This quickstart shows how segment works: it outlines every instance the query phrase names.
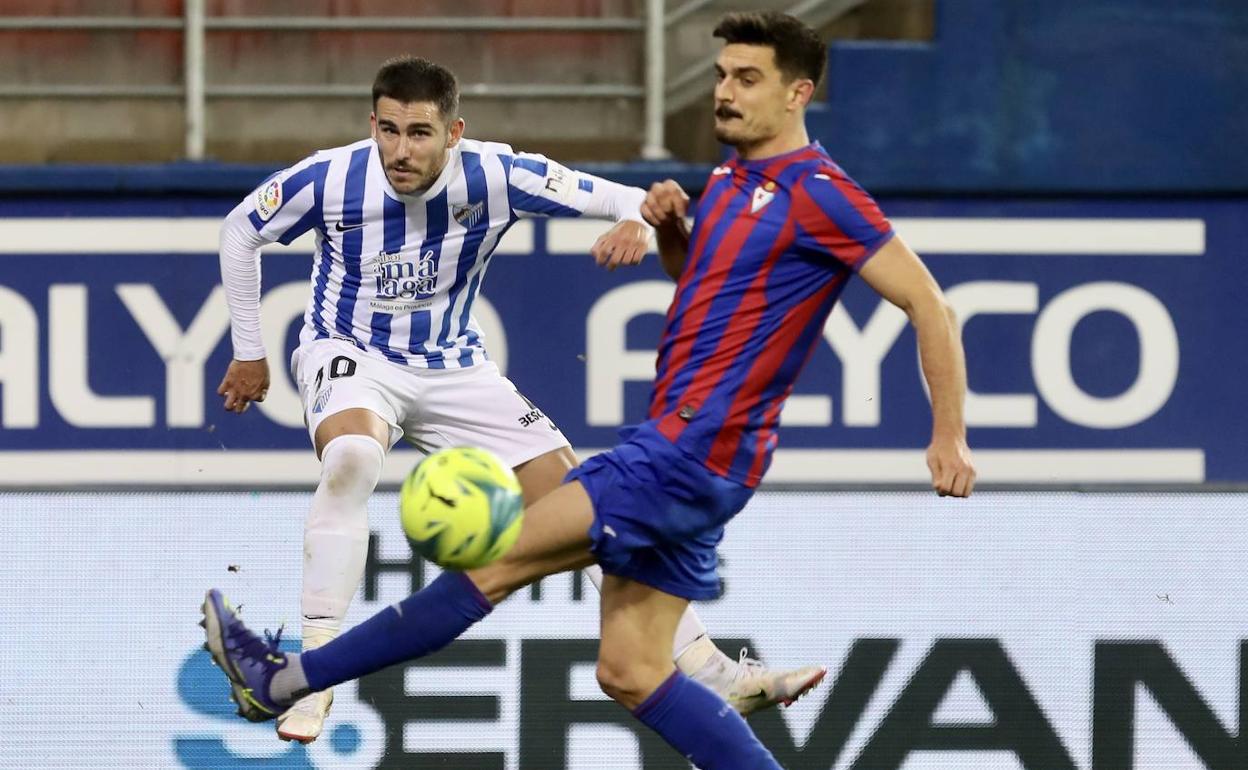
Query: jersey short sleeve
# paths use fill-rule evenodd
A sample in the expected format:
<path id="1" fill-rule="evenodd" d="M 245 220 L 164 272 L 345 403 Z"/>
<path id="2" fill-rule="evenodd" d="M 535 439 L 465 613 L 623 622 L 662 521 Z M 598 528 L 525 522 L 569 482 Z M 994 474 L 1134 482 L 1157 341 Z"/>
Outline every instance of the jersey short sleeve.
<path id="1" fill-rule="evenodd" d="M 325 177 L 329 162 L 314 155 L 296 165 L 276 173 L 260 184 L 244 201 L 247 218 L 258 234 L 267 241 L 288 244 L 314 227 L 324 228 L 322 208 Z"/>
<path id="2" fill-rule="evenodd" d="M 891 239 L 893 232 L 891 225 L 871 196 L 836 166 L 825 166 L 805 175 L 794 188 L 794 212 L 796 216 L 798 245 L 805 250 L 828 255 L 850 269 L 857 270 L 881 247 Z"/>

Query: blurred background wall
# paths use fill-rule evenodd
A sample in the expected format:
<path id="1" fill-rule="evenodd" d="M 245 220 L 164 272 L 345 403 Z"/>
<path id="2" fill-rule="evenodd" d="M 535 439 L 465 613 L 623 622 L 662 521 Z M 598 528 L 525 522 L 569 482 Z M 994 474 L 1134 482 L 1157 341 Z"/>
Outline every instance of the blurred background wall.
<path id="1" fill-rule="evenodd" d="M 1241 189 L 1248 174 L 1248 146 L 1228 138 L 1248 134 L 1248 106 L 1241 96 L 1248 77 L 1248 4 L 1221 0 L 1176 3 L 1160 0 L 827 0 L 796 5 L 831 40 L 827 83 L 810 115 L 810 128 L 869 188 L 886 191 L 1221 191 Z M 416 53 L 449 65 L 462 80 L 469 133 L 572 161 L 628 161 L 641 157 L 645 68 L 644 0 L 430 0 L 417 3 L 395 0 L 206 0 L 205 11 L 206 156 L 213 160 L 283 165 L 315 149 L 350 142 L 367 129 L 368 86 L 380 60 L 399 53 Z M 185 74 L 182 0 L 5 0 L 0 12 L 0 163 L 172 161 L 184 157 L 182 88 Z M 677 160 L 711 162 L 720 155 L 709 129 L 713 21 L 735 5 L 717 0 L 668 0 L 663 38 L 666 57 L 665 144 Z M 300 19 L 373 25 L 363 29 L 299 26 Z M 786 9 L 792 4 L 775 0 L 748 5 Z"/>

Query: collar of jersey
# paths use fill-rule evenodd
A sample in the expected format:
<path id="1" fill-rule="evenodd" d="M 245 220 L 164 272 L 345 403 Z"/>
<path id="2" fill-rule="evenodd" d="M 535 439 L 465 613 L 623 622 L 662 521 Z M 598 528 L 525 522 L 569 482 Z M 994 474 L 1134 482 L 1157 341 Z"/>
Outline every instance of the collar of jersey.
<path id="1" fill-rule="evenodd" d="M 809 144 L 791 151 L 777 155 L 768 157 L 748 160 L 736 156 L 731 160 L 739 166 L 748 169 L 758 169 L 780 161 L 786 160 L 803 153 L 814 151 L 822 153 L 823 149 L 819 141 L 815 140 Z"/>
<path id="2" fill-rule="evenodd" d="M 429 188 L 418 195 L 404 194 L 395 191 L 384 172 L 384 166 L 382 170 L 381 180 L 385 187 L 386 193 L 395 199 L 405 203 L 422 202 L 435 197 L 444 190 L 457 170 L 461 145 L 458 143 L 448 150 L 447 160 L 443 169 L 439 176 Z M 380 152 L 374 143 L 374 156 L 378 165 L 381 165 L 381 159 Z"/>

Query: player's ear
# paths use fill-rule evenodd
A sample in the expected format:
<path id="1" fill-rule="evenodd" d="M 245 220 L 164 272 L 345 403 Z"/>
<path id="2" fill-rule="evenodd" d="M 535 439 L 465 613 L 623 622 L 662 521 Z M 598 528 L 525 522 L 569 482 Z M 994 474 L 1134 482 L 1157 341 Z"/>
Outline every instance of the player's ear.
<path id="1" fill-rule="evenodd" d="M 375 111 L 370 112 L 370 134 L 373 139 L 376 140 L 378 136 L 378 130 L 377 117 Z"/>
<path id="2" fill-rule="evenodd" d="M 466 124 L 463 118 L 458 118 L 450 124 L 448 132 L 447 149 L 454 147 L 462 137 Z"/>
<path id="3" fill-rule="evenodd" d="M 812 99 L 815 86 L 812 80 L 804 78 L 796 78 L 790 88 L 789 109 L 795 109 L 804 108 Z"/>

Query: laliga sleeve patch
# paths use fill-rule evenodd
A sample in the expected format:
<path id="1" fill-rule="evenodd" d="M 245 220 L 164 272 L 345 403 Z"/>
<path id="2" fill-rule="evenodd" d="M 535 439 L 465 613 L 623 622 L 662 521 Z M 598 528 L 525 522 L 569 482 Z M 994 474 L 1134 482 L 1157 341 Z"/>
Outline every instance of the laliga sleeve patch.
<path id="1" fill-rule="evenodd" d="M 263 221 L 267 221 L 272 218 L 282 204 L 282 184 L 280 180 L 274 179 L 257 191 L 255 204 L 258 216 Z"/>

